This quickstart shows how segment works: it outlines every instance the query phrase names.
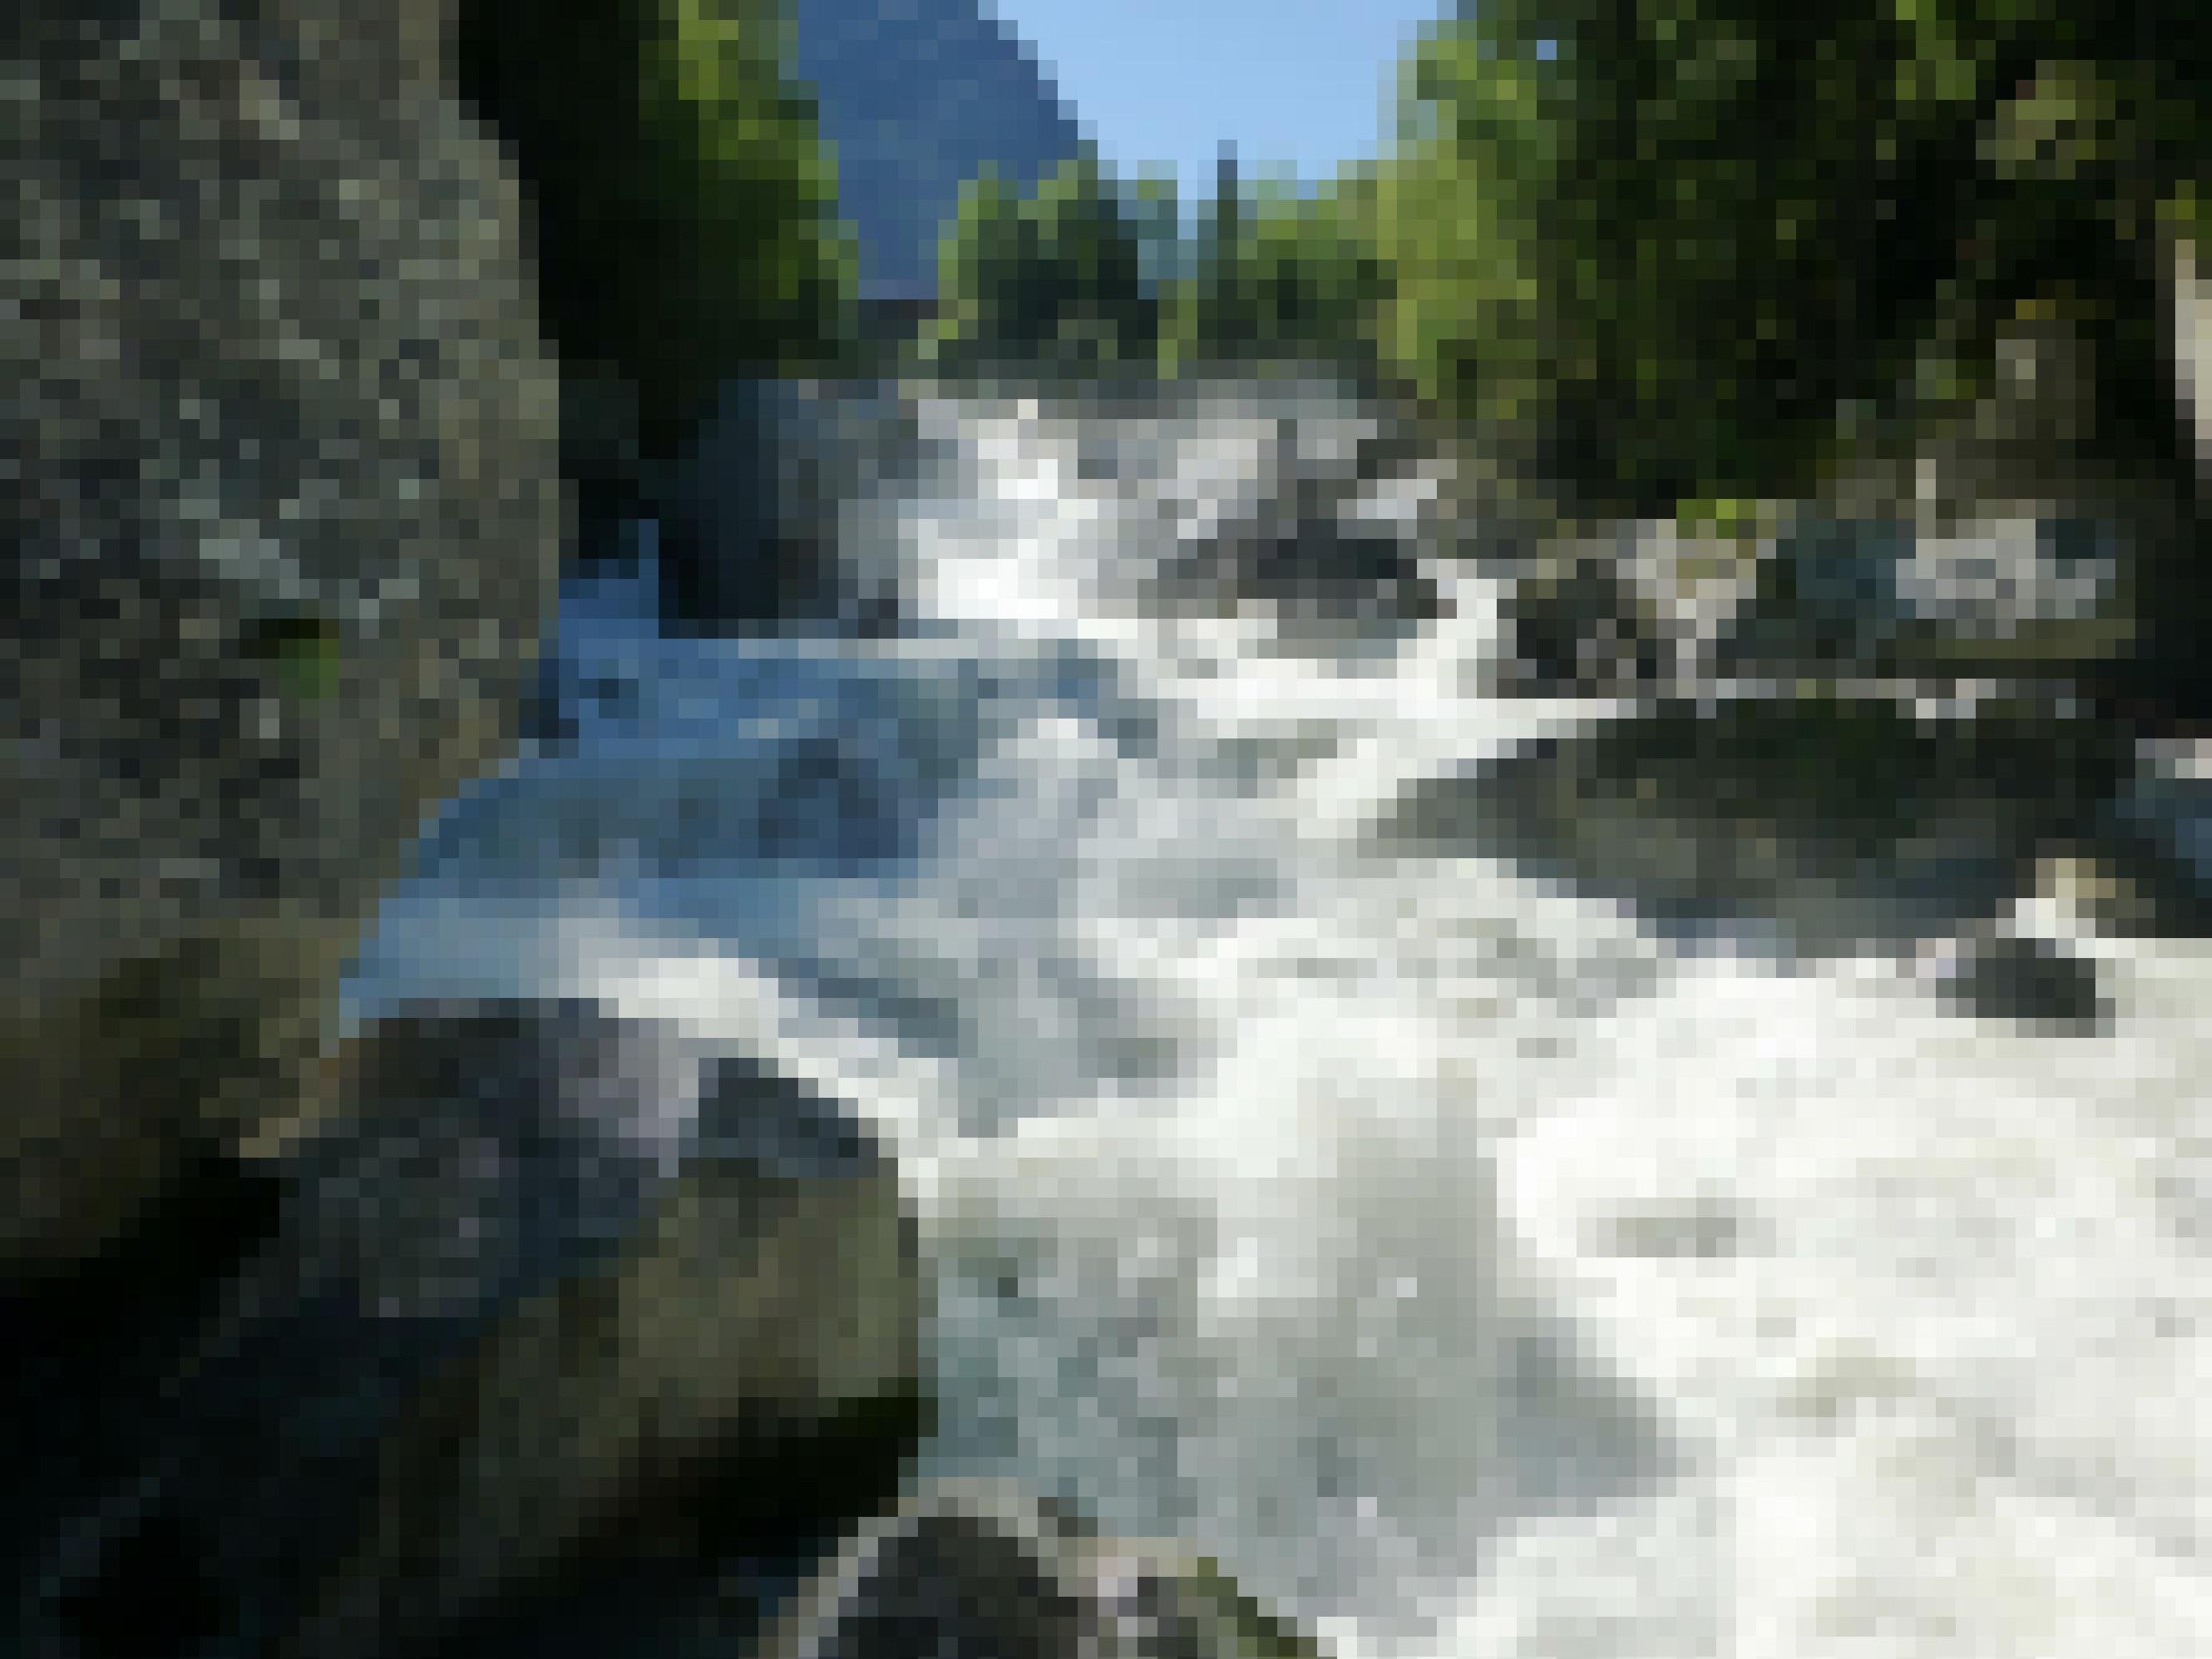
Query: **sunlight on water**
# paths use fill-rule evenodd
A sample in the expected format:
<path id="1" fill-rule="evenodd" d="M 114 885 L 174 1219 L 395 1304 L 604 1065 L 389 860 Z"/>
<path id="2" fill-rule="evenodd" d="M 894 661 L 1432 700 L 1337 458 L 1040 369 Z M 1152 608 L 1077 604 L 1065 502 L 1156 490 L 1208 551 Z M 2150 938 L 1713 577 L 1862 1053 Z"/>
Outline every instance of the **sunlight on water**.
<path id="1" fill-rule="evenodd" d="M 1500 703 L 1480 689 L 1499 640 L 1493 586 L 1459 574 L 1444 618 L 1383 650 L 1284 655 L 1249 617 L 1149 615 L 1137 600 L 1182 523 L 1255 492 L 1267 446 L 1256 416 L 1164 422 L 1118 483 L 1077 465 L 1095 432 L 1008 408 L 927 408 L 958 453 L 889 525 L 917 571 L 912 637 L 884 644 L 659 641 L 619 583 L 571 596 L 558 651 L 583 694 L 575 752 L 524 760 L 450 809 L 356 975 L 355 1012 L 419 989 L 587 992 L 689 1024 L 848 1097 L 891 1138 L 939 1264 L 944 1428 L 933 1465 L 1011 1474 L 1121 1529 L 1181 1534 L 1355 1656 L 2180 1656 L 2212 1651 L 2212 1415 L 2203 1412 L 2212 1150 L 2197 1105 L 2212 959 L 2187 942 L 2087 940 L 2112 1012 L 2094 1032 L 2057 1036 L 1960 1017 L 1893 950 L 1781 968 L 1670 949 L 1625 908 L 1471 848 L 1406 855 L 1376 828 L 1399 793 L 1528 741 L 1623 718 L 1626 704 Z"/>

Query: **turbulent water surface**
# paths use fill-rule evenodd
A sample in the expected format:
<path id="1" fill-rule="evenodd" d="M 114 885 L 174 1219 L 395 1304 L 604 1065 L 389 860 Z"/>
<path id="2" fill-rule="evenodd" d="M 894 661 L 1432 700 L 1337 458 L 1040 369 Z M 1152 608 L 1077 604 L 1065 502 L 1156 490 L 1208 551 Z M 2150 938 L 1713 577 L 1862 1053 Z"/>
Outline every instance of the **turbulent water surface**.
<path id="1" fill-rule="evenodd" d="M 418 991 L 592 991 L 836 1086 L 891 1137 L 939 1266 L 943 1431 L 928 1460 L 1072 1498 L 1111 1528 L 1194 1540 L 1350 1656 L 2184 1656 L 2212 1652 L 2212 1338 L 2206 1334 L 2212 1161 L 2197 1106 L 2212 959 L 2194 940 L 2099 938 L 2033 890 L 2047 851 L 2085 833 L 2064 791 L 2103 787 L 2033 746 L 1982 765 L 1975 736 L 1908 736 L 1851 771 L 1852 733 L 1765 727 L 1711 750 L 1668 736 L 1641 761 L 1610 750 L 1638 710 L 1487 696 L 1499 639 L 1495 581 L 1447 576 L 1443 617 L 1285 645 L 1266 614 L 1160 599 L 1176 543 L 1258 489 L 1273 430 L 1253 411 L 1054 422 L 1012 400 L 926 403 L 931 460 L 867 526 L 904 578 L 912 623 L 896 640 L 663 641 L 644 611 L 650 578 L 572 589 L 555 647 L 579 732 L 470 791 L 434 825 L 352 981 L 354 1012 Z M 1941 989 L 1959 937 L 2064 939 L 2084 1004 L 2063 1020 L 1980 1018 Z M 1300 441 L 1338 442 L 1341 424 L 1316 416 Z"/>

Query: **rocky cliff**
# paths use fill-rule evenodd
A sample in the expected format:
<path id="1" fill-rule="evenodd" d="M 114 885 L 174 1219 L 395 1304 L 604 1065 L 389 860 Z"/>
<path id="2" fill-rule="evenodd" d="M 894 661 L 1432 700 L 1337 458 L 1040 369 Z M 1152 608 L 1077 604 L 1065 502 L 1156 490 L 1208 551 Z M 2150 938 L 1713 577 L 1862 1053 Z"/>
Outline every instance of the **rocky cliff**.
<path id="1" fill-rule="evenodd" d="M 0 1144 L 0 1265 L 78 1256 L 120 1229 L 187 1140 L 244 1141 L 294 1111 L 339 967 L 426 808 L 497 756 L 551 595 L 560 538 L 556 392 L 517 239 L 517 199 L 495 148 L 443 94 L 438 0 L 362 9 L 331 0 L 26 0 L 9 9 L 4 66 L 6 402 L 0 405 L 0 1064 L 14 1090 Z"/>

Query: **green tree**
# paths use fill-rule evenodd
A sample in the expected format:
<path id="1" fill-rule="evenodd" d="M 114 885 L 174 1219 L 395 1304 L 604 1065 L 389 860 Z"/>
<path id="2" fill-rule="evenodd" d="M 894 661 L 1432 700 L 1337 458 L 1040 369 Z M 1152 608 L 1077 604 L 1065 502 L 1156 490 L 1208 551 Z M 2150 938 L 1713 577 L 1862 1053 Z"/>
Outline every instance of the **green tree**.
<path id="1" fill-rule="evenodd" d="M 927 339 L 927 357 L 942 374 L 1013 368 L 1050 375 L 1085 375 L 1109 370 L 1149 371 L 1159 355 L 1158 281 L 1148 270 L 1147 224 L 1158 213 L 1111 182 L 1093 155 L 1066 161 L 1025 198 L 989 171 L 965 188 L 953 223 L 939 244 L 939 318 Z"/>
<path id="2" fill-rule="evenodd" d="M 1164 366 L 1231 365 L 1259 362 L 1355 368 L 1372 368 L 1376 320 L 1385 284 L 1360 174 L 1350 170 L 1332 183 L 1310 191 L 1274 179 L 1246 179 L 1224 166 L 1183 263 L 1185 275 L 1170 291 L 1163 324 Z"/>
<path id="3" fill-rule="evenodd" d="M 1406 64 L 1401 143 L 1378 179 L 1376 243 L 1393 276 L 1379 343 L 1391 363 L 1447 408 L 1513 440 L 1579 496 L 1608 507 L 1649 510 L 1689 494 L 1739 495 L 1802 487 L 1835 449 L 1838 410 L 1863 410 L 1908 427 L 1952 415 L 1989 383 L 2000 335 L 2024 307 L 2063 307 L 2095 338 L 2100 442 L 2137 453 L 2171 441 L 2170 395 L 2145 406 L 2158 351 L 2152 300 L 2158 212 L 2203 166 L 2206 23 L 2185 0 L 2105 9 L 2019 0 L 1486 0 L 1473 21 L 1438 31 Z"/>
<path id="4" fill-rule="evenodd" d="M 1261 189 L 1249 214 L 1249 276 L 1243 286 L 1252 311 L 1248 328 L 1265 356 L 1365 370 L 1370 362 L 1364 346 L 1382 290 L 1379 267 L 1345 200 L 1331 189 L 1312 194 Z"/>
<path id="5" fill-rule="evenodd" d="M 774 0 L 461 0 L 453 34 L 458 87 L 496 129 L 519 167 L 537 252 L 544 323 L 568 368 L 611 370 L 634 388 L 647 452 L 669 451 L 731 374 L 825 368 L 838 362 L 854 335 L 855 253 L 835 217 L 835 173 L 820 143 L 811 98 L 787 76 L 790 32 Z"/>

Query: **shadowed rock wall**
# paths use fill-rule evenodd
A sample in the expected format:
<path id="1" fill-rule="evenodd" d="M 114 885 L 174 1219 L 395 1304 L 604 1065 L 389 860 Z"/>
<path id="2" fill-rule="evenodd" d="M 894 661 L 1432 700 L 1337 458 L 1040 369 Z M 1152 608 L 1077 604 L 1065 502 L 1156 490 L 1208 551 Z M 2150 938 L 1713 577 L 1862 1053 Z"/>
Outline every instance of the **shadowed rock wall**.
<path id="1" fill-rule="evenodd" d="M 552 592 L 560 533 L 555 385 L 517 242 L 517 199 L 495 148 L 444 92 L 438 0 L 365 7 L 319 0 L 21 0 L 9 8 L 0 82 L 6 401 L 0 407 L 0 1065 L 14 1091 L 0 1136 L 0 1265 L 78 1257 L 117 1232 L 191 1140 L 239 1144 L 295 1112 L 343 962 L 426 808 L 498 757 Z"/>

